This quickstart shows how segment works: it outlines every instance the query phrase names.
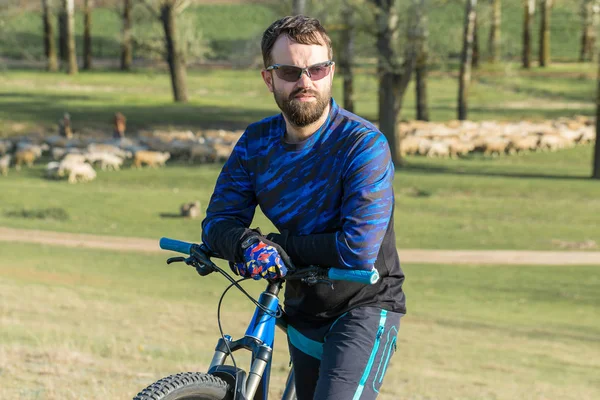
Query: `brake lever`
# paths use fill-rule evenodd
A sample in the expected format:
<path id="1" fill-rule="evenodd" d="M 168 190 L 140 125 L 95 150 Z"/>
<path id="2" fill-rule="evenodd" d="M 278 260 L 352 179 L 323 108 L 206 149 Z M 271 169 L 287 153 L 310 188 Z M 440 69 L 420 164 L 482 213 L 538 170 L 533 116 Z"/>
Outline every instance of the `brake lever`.
<path id="1" fill-rule="evenodd" d="M 328 279 L 320 278 L 314 275 L 313 276 L 309 276 L 301 279 L 301 282 L 305 283 L 309 286 L 311 286 L 315 285 L 319 283 L 325 283 L 329 285 L 332 290 L 334 290 L 334 286 L 332 281 Z"/>
<path id="2" fill-rule="evenodd" d="M 329 285 L 334 290 L 334 286 L 332 281 L 324 277 L 324 272 L 322 268 L 315 266 L 310 266 L 296 271 L 292 274 L 292 279 L 297 279 L 309 286 L 315 285 L 319 283 L 324 283 Z"/>
<path id="3" fill-rule="evenodd" d="M 201 276 L 205 276 L 213 272 L 215 270 L 209 265 L 205 264 L 193 256 L 187 258 L 183 257 L 172 257 L 166 260 L 168 265 L 175 262 L 184 262 L 188 265 L 194 267 Z"/>

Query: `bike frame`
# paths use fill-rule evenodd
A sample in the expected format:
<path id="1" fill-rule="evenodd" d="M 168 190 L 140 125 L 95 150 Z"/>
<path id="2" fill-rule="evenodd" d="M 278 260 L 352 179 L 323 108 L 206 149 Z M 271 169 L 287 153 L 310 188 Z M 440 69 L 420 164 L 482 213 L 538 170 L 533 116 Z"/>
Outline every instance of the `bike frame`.
<path id="1" fill-rule="evenodd" d="M 234 400 L 267 400 L 268 394 L 273 347 L 275 332 L 275 326 L 279 326 L 282 330 L 287 331 L 287 325 L 283 319 L 273 316 L 280 313 L 278 295 L 282 285 L 282 282 L 269 282 L 265 291 L 259 296 L 258 303 L 268 310 L 268 313 L 257 306 L 243 338 L 234 341 L 228 334 L 218 341 L 212 361 L 209 368 L 208 373 L 222 378 L 234 387 Z M 249 375 L 243 369 L 224 364 L 228 355 L 240 349 L 250 350 L 252 354 Z M 292 368 L 288 377 L 282 400 L 293 400 L 295 396 L 295 389 Z"/>
<path id="2" fill-rule="evenodd" d="M 283 282 L 269 282 L 267 288 L 259 297 L 257 308 L 243 338 L 233 341 L 230 336 L 226 335 L 218 341 L 208 373 L 219 377 L 225 381 L 234 388 L 234 400 L 267 400 L 274 338 L 275 326 L 279 326 L 287 333 L 287 325 L 284 319 L 275 317 L 281 315 L 278 296 Z M 159 243 L 161 248 L 189 255 L 195 252 L 196 258 L 192 257 L 188 259 L 181 257 L 170 258 L 167 262 L 184 261 L 194 266 L 200 275 L 204 276 L 218 269 L 209 259 L 210 253 L 200 245 L 163 237 Z M 371 284 L 377 283 L 380 273 L 374 268 L 368 271 L 347 269 L 327 268 L 326 278 L 321 278 L 307 267 L 304 271 L 310 273 L 301 279 L 309 285 L 321 282 L 327 282 L 331 284 L 331 280 L 343 280 Z M 227 356 L 242 348 L 252 351 L 250 372 L 247 377 L 245 371 L 240 368 L 224 364 Z M 295 396 L 294 374 L 292 368 L 289 374 L 282 400 L 293 400 Z"/>

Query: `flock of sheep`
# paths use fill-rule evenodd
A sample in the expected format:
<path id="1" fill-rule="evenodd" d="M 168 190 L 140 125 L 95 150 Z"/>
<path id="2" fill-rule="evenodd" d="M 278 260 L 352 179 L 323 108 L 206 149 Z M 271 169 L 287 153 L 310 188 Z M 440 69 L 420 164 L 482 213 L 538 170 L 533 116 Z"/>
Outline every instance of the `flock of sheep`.
<path id="1" fill-rule="evenodd" d="M 60 135 L 45 137 L 17 137 L 0 140 L 0 173 L 5 176 L 12 165 L 17 171 L 24 165 L 30 167 L 44 155 L 49 155 L 52 161 L 47 162 L 45 176 L 50 179 L 64 179 L 71 183 L 91 181 L 96 178 L 96 167 L 105 170 L 120 170 L 125 164 L 137 169 L 145 165 L 152 167 L 164 166 L 168 159 L 178 159 L 193 163 L 221 162 L 226 160 L 243 131 L 204 130 L 196 133 L 189 131 L 164 131 L 142 132 L 135 138 L 123 137 L 108 139 L 104 136 L 82 134 L 70 138 Z M 595 141 L 595 122 L 591 117 L 577 116 L 571 119 L 564 118 L 536 123 L 525 121 L 514 123 L 488 121 L 484 122 L 454 121 L 443 123 L 432 123 L 419 121 L 403 122 L 399 126 L 402 138 L 399 146 L 402 155 L 421 155 L 429 157 L 455 157 L 477 152 L 492 156 L 542 150 L 553 151 Z"/>
<path id="2" fill-rule="evenodd" d="M 191 131 L 177 132 L 156 131 L 152 132 L 143 132 L 136 138 L 123 137 L 107 139 L 84 135 L 68 138 L 57 135 L 46 137 L 17 137 L 0 140 L 0 173 L 6 176 L 11 167 L 18 171 L 24 166 L 31 167 L 38 161 L 45 158 L 47 162 L 44 176 L 49 179 L 64 179 L 71 183 L 91 181 L 96 178 L 96 169 L 119 171 L 125 164 L 136 169 L 144 166 L 157 167 L 164 166 L 169 159 L 182 159 L 190 163 L 203 163 L 223 161 L 227 159 L 242 132 L 233 132 L 222 130 L 205 130 L 195 134 Z"/>
<path id="3" fill-rule="evenodd" d="M 489 156 L 493 156 L 543 150 L 552 151 L 572 147 L 578 144 L 590 143 L 595 140 L 595 120 L 585 116 L 577 116 L 571 119 L 563 118 L 536 123 L 526 121 L 516 122 L 502 122 L 486 121 L 482 122 L 460 121 L 452 121 L 444 123 L 433 123 L 418 121 L 407 122 L 400 125 L 400 132 L 403 137 L 399 144 L 401 155 L 420 155 L 430 157 L 454 157 L 463 156 L 473 152 L 480 152 Z"/>

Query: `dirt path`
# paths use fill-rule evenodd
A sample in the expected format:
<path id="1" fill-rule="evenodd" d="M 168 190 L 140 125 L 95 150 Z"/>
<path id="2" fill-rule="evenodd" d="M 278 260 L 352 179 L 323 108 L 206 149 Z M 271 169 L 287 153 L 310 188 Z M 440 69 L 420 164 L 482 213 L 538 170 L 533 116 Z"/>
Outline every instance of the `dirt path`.
<path id="1" fill-rule="evenodd" d="M 600 252 L 562 251 L 528 251 L 494 250 L 487 251 L 475 250 L 439 250 L 399 249 L 400 260 L 404 263 L 466 264 L 545 265 L 600 265 Z M 158 240 L 141 238 L 105 236 L 86 234 L 79 234 L 34 230 L 29 230 L 0 227 L 0 241 L 7 242 L 26 242 L 71 247 L 159 253 L 163 251 L 158 247 Z"/>

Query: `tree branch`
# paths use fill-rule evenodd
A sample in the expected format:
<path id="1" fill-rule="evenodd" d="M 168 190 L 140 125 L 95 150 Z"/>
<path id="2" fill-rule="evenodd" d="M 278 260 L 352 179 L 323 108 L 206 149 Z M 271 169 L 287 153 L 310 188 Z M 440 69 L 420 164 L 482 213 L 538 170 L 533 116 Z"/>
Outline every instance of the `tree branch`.
<path id="1" fill-rule="evenodd" d="M 142 3 L 141 4 L 145 6 L 147 10 L 151 13 L 152 16 L 158 19 L 160 19 L 160 15 L 158 11 L 156 10 L 151 2 L 151 0 L 138 0 Z"/>

